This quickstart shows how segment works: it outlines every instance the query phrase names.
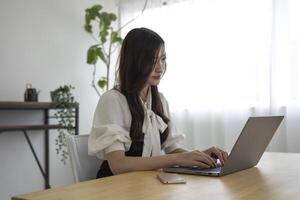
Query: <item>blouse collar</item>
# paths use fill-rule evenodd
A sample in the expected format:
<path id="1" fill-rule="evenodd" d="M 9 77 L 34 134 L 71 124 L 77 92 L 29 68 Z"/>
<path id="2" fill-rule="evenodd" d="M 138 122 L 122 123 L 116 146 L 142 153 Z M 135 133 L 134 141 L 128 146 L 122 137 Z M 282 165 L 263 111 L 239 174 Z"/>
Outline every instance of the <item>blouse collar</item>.
<path id="1" fill-rule="evenodd" d="M 145 116 L 143 126 L 143 133 L 145 134 L 144 141 L 143 156 L 150 156 L 161 155 L 161 150 L 160 133 L 163 133 L 167 127 L 168 126 L 159 115 L 155 114 L 152 110 L 152 98 L 151 89 L 150 87 L 147 96 L 147 100 L 145 104 L 141 98 L 139 99 L 142 103 L 145 114 Z"/>

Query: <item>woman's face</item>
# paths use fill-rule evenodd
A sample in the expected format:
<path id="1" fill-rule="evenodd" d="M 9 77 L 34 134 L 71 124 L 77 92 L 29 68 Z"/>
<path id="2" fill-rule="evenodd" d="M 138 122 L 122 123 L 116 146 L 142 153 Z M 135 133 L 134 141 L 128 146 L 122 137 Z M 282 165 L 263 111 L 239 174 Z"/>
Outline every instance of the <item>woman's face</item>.
<path id="1" fill-rule="evenodd" d="M 151 73 L 149 77 L 147 82 L 149 85 L 156 86 L 159 84 L 162 77 L 164 73 L 166 65 L 166 54 L 164 46 L 159 49 L 159 51 L 156 58 L 155 59 L 154 63 L 155 63 L 154 69 Z"/>

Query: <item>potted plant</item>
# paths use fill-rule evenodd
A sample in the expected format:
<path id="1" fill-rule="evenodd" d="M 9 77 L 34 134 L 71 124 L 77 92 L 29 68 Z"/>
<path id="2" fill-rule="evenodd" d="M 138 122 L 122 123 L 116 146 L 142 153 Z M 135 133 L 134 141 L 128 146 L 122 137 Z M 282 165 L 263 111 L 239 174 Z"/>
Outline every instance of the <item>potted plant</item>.
<path id="1" fill-rule="evenodd" d="M 71 90 L 75 89 L 73 86 L 69 85 L 65 85 L 59 87 L 53 91 L 50 92 L 51 96 L 51 99 L 55 109 L 54 117 L 58 120 L 58 124 L 63 128 L 57 130 L 59 134 L 55 140 L 56 144 L 56 153 L 61 156 L 61 161 L 65 164 L 68 157 L 68 153 L 66 149 L 65 132 L 70 133 L 68 134 L 74 135 L 75 134 L 75 130 L 74 128 L 75 124 L 74 115 L 75 117 L 75 112 L 74 107 L 79 105 L 78 104 L 74 99 L 74 97 Z"/>
<path id="2" fill-rule="evenodd" d="M 122 43 L 122 39 L 119 32 L 121 30 L 116 30 L 113 25 L 113 23 L 116 23 L 117 17 L 114 13 L 110 13 L 102 11 L 103 5 L 97 4 L 85 10 L 85 23 L 84 28 L 86 32 L 88 32 L 95 41 L 95 43 L 91 46 L 89 48 L 87 52 L 87 63 L 93 66 L 93 75 L 92 86 L 100 97 L 101 93 L 98 88 L 99 87 L 103 91 L 108 90 L 109 86 L 110 79 L 111 61 L 111 55 L 118 47 Z M 99 60 L 106 66 L 106 76 L 102 76 L 96 83 L 96 65 Z"/>
<path id="3" fill-rule="evenodd" d="M 84 28 L 86 32 L 88 32 L 95 41 L 95 43 L 88 48 L 87 55 L 87 63 L 93 66 L 93 74 L 91 86 L 93 87 L 98 95 L 101 96 L 101 92 L 105 91 L 109 89 L 110 78 L 111 62 L 112 55 L 115 51 L 121 45 L 123 40 L 120 35 L 120 31 L 129 24 L 131 23 L 141 15 L 142 15 L 145 10 L 147 6 L 148 0 L 144 0 L 144 5 L 139 15 L 133 18 L 123 25 L 123 26 L 116 29 L 117 17 L 114 13 L 109 13 L 102 10 L 103 6 L 99 4 L 93 5 L 92 7 L 85 9 L 85 21 Z M 96 65 L 99 60 L 105 65 L 106 69 L 106 76 L 102 76 L 99 80 L 96 80 Z M 103 91 L 99 92 L 99 87 Z"/>

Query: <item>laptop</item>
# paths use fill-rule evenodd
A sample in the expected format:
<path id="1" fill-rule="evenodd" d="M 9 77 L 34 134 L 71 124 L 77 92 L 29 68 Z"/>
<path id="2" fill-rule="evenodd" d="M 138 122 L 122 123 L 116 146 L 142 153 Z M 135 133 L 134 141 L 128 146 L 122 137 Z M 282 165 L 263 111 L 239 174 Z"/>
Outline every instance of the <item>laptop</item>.
<path id="1" fill-rule="evenodd" d="M 192 167 L 185 167 L 177 165 L 162 169 L 166 172 L 177 173 L 212 176 L 222 176 L 239 171 L 250 168 L 256 165 L 259 161 L 265 150 L 283 119 L 285 116 L 269 116 L 265 117 L 249 117 L 242 131 L 234 145 L 228 157 L 223 166 L 220 165 L 214 168 Z"/>

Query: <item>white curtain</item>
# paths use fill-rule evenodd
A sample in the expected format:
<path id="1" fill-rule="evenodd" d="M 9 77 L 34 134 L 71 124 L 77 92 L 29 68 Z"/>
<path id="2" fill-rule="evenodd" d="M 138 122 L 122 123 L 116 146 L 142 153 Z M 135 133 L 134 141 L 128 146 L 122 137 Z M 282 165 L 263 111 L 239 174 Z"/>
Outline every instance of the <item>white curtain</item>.
<path id="1" fill-rule="evenodd" d="M 159 87 L 168 100 L 172 111 L 172 119 L 187 136 L 183 146 L 192 149 L 202 149 L 214 145 L 230 150 L 249 116 L 278 115 L 284 115 L 285 119 L 276 133 L 268 148 L 269 151 L 300 152 L 300 93 L 300 0 L 194 0 L 160 1 L 156 0 L 148 2 L 148 9 L 139 17 L 144 1 L 130 0 L 132 1 L 120 1 L 121 25 L 135 17 L 139 16 L 135 21 L 124 28 L 122 32 L 123 36 L 131 29 L 135 27 L 147 27 L 154 30 L 164 38 L 166 45 L 168 67 L 165 75 Z"/>

